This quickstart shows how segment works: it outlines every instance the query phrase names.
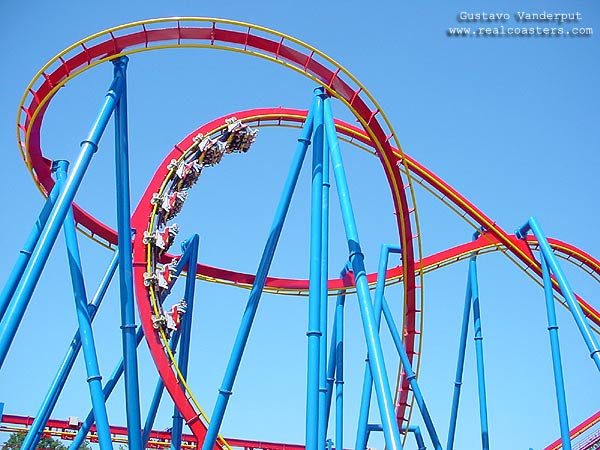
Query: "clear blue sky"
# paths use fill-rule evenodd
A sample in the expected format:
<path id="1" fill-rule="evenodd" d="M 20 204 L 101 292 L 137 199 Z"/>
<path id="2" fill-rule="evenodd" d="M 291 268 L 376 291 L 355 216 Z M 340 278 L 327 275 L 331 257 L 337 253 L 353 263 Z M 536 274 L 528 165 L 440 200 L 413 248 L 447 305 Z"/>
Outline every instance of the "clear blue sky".
<path id="1" fill-rule="evenodd" d="M 199 16 L 235 19 L 275 29 L 314 46 L 343 64 L 370 90 L 388 115 L 405 151 L 446 180 L 507 230 L 513 230 L 534 214 L 548 235 L 573 243 L 595 256 L 600 255 L 597 203 L 600 161 L 599 6 L 593 1 L 396 2 L 320 1 L 240 2 L 137 1 L 109 2 L 4 2 L 0 5 L 3 66 L 0 77 L 0 143 L 4 156 L 0 171 L 5 191 L 0 285 L 4 283 L 43 202 L 18 154 L 14 124 L 19 101 L 29 81 L 48 60 L 74 42 L 106 28 L 143 19 L 174 16 Z M 236 110 L 267 106 L 308 107 L 313 86 L 300 76 L 266 62 L 245 56 L 205 51 L 173 50 L 136 55 L 128 66 L 133 205 L 158 162 L 173 145 L 204 122 Z M 542 290 L 501 255 L 487 255 L 479 263 L 492 447 L 500 449 L 540 448 L 559 437 Z M 255 270 L 297 137 L 296 130 L 262 130 L 250 154 L 231 157 L 204 174 L 181 215 L 182 237 L 200 233 L 202 261 L 249 272 Z M 295 443 L 304 442 L 307 302 L 302 298 L 264 296 L 222 429 L 225 436 Z M 9 414 L 34 415 L 77 325 L 61 237 L 44 273 L 0 376 L 0 400 Z M 464 263 L 427 275 L 423 357 L 419 381 L 443 442 L 446 437 L 467 268 Z M 202 405 L 210 414 L 248 292 L 198 283 L 190 383 Z M 42 142 L 47 156 L 73 160 L 111 78 L 112 66 L 103 64 L 68 84 L 53 101 L 43 125 Z M 389 195 L 377 160 L 355 150 L 343 148 L 369 271 L 376 270 L 380 243 L 397 244 Z M 509 13 L 505 27 L 518 25 L 513 15 L 519 11 L 544 12 L 581 12 L 580 26 L 594 28 L 592 37 L 493 37 L 453 38 L 446 35 L 461 11 Z M 597 411 L 598 375 L 568 313 L 560 309 L 559 319 L 572 427 Z M 308 176 L 304 171 L 273 267 L 273 275 L 301 277 L 308 273 Z M 424 255 L 470 240 L 472 230 L 426 192 L 417 188 Z M 115 224 L 111 127 L 76 200 L 109 223 Z M 346 447 L 353 447 L 358 392 L 361 385 L 365 351 L 355 299 L 348 300 Z M 108 377 L 121 352 L 116 284 L 110 290 L 95 327 L 102 374 Z M 456 449 L 479 448 L 474 355 L 471 339 Z M 55 411 L 54 417 L 86 416 L 90 402 L 80 361 Z M 83 263 L 90 298 L 112 253 L 82 238 Z M 142 410 L 145 414 L 157 377 L 144 343 L 140 351 Z M 336 206 L 333 212 L 331 276 L 338 272 L 345 260 L 343 235 Z M 598 308 L 596 284 L 569 267 L 575 290 Z M 109 403 L 109 417 L 114 425 L 126 423 L 121 385 Z M 171 407 L 165 399 L 156 428 L 170 427 Z M 389 371 L 394 379 L 397 362 L 385 337 Z M 400 291 L 391 289 L 387 299 L 398 304 Z M 341 118 L 349 115 L 338 102 L 333 109 Z M 369 446 L 383 448 L 381 437 L 375 435 Z"/>

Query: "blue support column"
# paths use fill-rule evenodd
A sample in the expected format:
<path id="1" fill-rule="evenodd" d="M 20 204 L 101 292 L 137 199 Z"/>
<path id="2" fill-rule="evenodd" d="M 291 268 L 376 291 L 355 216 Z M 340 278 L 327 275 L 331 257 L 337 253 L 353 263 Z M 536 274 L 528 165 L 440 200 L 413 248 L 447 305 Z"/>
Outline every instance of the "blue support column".
<path id="1" fill-rule="evenodd" d="M 142 444 L 143 448 L 147 448 L 148 441 L 151 433 L 158 410 L 164 389 L 164 384 L 159 376 L 157 381 L 153 397 L 146 418 L 142 434 Z M 180 330 L 176 330 L 173 334 L 168 345 L 173 355 L 175 354 L 181 333 Z"/>
<path id="2" fill-rule="evenodd" d="M 564 380 L 562 366 L 557 323 L 553 292 L 550 271 L 545 256 L 541 255 L 541 261 L 544 287 L 548 325 L 548 329 L 550 338 L 552 359 L 559 418 L 560 431 L 562 443 L 563 450 L 571 450 L 571 445 Z"/>
<path id="3" fill-rule="evenodd" d="M 325 450 L 329 418 L 327 368 L 328 288 L 328 264 L 329 242 L 329 192 L 330 188 L 329 179 L 329 153 L 322 123 L 319 131 L 315 125 L 315 135 L 314 144 L 316 148 L 320 139 L 322 150 L 321 160 L 322 168 L 321 232 L 320 283 L 320 333 L 319 394 L 319 425 L 318 442 L 320 450 Z M 323 88 L 317 88 L 320 90 L 321 104 L 326 95 Z M 322 103 L 320 116 L 322 121 Z"/>
<path id="4" fill-rule="evenodd" d="M 393 399 L 391 393 L 380 340 L 377 332 L 376 321 L 371 300 L 364 264 L 364 256 L 361 249 L 342 160 L 337 140 L 329 99 L 325 99 L 324 106 L 324 119 L 333 168 L 343 219 L 349 251 L 349 257 L 355 277 L 359 304 L 369 356 L 369 363 L 374 382 L 384 433 L 386 444 L 390 450 L 402 450 L 402 445 L 399 430 L 395 419 Z"/>
<path id="5" fill-rule="evenodd" d="M 409 383 L 431 439 L 436 450 L 443 450 L 421 391 L 411 364 L 403 344 L 401 336 L 396 326 L 390 309 L 384 296 L 385 284 L 385 279 L 388 263 L 390 253 L 401 254 L 401 248 L 393 246 L 382 245 L 380 255 L 374 303 L 374 312 L 378 330 L 380 326 L 382 311 L 385 318 L 407 379 Z M 372 381 L 369 370 L 365 370 L 365 380 L 362 387 L 366 389 L 368 396 L 366 400 L 363 392 L 363 401 L 367 401 L 367 414 L 370 401 Z M 366 446 L 368 432 L 361 442 L 361 445 Z M 363 413 L 364 405 L 361 405 L 361 413 Z"/>
<path id="6" fill-rule="evenodd" d="M 447 444 L 447 450 L 453 450 L 456 426 L 462 381 L 464 366 L 466 345 L 467 341 L 470 318 L 472 293 L 471 291 L 470 274 L 468 277 L 467 284 L 461 329 L 461 334 L 459 344 L 459 348 L 452 405 Z"/>
<path id="7" fill-rule="evenodd" d="M 123 77 L 117 74 L 114 79 L 106 96 L 104 102 L 87 138 L 82 142 L 81 151 L 48 218 L 47 222 L 39 236 L 38 242 L 31 255 L 29 262 L 15 291 L 12 302 L 10 303 L 0 324 L 0 368 L 2 367 L 13 339 L 31 298 L 49 254 L 55 242 L 68 211 L 94 154 L 97 150 L 99 141 L 106 127 L 121 93 L 124 83 Z"/>
<path id="8" fill-rule="evenodd" d="M 77 240 L 76 227 L 71 209 L 67 214 L 64 224 L 64 232 L 76 309 L 79 328 L 79 334 L 82 346 L 90 395 L 98 433 L 100 450 L 113 450 L 110 429 L 102 386 L 100 373 L 88 306 L 80 256 Z M 66 171 L 58 170 L 57 178 L 66 177 Z"/>
<path id="9" fill-rule="evenodd" d="M 316 102 L 313 120 L 313 146 L 311 204 L 310 262 L 309 275 L 309 296 L 308 329 L 307 333 L 308 341 L 306 424 L 306 450 L 324 450 L 325 441 L 322 430 L 319 415 L 325 412 L 321 411 L 320 386 L 320 368 L 321 360 L 320 355 L 322 335 L 321 326 L 321 289 L 322 268 L 321 261 L 322 252 L 323 176 L 323 92 L 322 88 L 315 89 Z"/>
<path id="10" fill-rule="evenodd" d="M 407 432 L 411 432 L 414 434 L 417 445 L 418 450 L 426 450 L 426 447 L 419 426 L 409 426 L 408 428 L 403 426 L 402 430 L 405 434 Z M 371 432 L 376 431 L 382 431 L 382 426 L 373 424 L 367 424 L 367 440 Z"/>
<path id="11" fill-rule="evenodd" d="M 149 439 L 160 404 L 164 390 L 164 384 L 159 376 L 157 381 L 152 400 L 150 404 L 142 432 L 142 447 L 147 448 Z M 175 332 L 169 344 L 171 352 L 175 353 L 175 344 L 174 346 L 175 338 L 179 338 L 179 333 Z"/>
<path id="12" fill-rule="evenodd" d="M 357 431 L 356 446 L 356 450 L 362 450 L 366 448 L 368 437 L 368 420 L 371 403 L 373 381 L 370 370 L 369 363 L 369 354 L 367 356 L 363 380 L 363 384 Z M 385 278 L 390 250 L 398 254 L 401 250 L 397 247 L 392 248 L 382 243 L 380 253 L 377 280 L 374 298 L 374 310 L 377 332 L 379 333 L 380 328 L 382 305 L 382 301 L 385 285 Z"/>
<path id="13" fill-rule="evenodd" d="M 330 346 L 328 356 L 328 360 L 326 378 L 327 383 L 326 414 L 329 417 L 333 395 L 335 378 L 336 376 L 336 369 L 337 347 L 336 339 L 338 324 L 337 314 L 335 314 L 332 328 Z M 341 292 L 337 297 L 338 298 L 345 296 Z"/>
<path id="14" fill-rule="evenodd" d="M 137 357 L 135 339 L 136 330 L 133 285 L 132 249 L 131 241 L 129 167 L 127 117 L 127 98 L 126 77 L 127 57 L 121 57 L 113 61 L 115 77 L 120 77 L 123 81 L 122 93 L 115 114 L 115 149 L 116 171 L 118 247 L 120 256 L 119 265 L 120 293 L 121 303 L 121 322 L 125 377 L 125 390 L 128 437 L 128 445 L 130 450 L 142 450 L 141 437 L 141 423 Z"/>
<path id="15" fill-rule="evenodd" d="M 527 223 L 517 230 L 517 237 L 524 238 L 530 229 L 537 238 L 540 250 L 546 259 L 546 261 L 560 288 L 562 294 L 566 301 L 589 351 L 590 355 L 600 372 L 600 349 L 580 306 L 566 277 L 561 269 L 544 233 L 535 218 L 531 217 Z"/>
<path id="16" fill-rule="evenodd" d="M 94 425 L 94 414 L 91 409 L 79 429 L 74 439 L 69 446 L 69 450 L 78 450 L 83 443 L 92 426 Z M 110 377 L 104 385 L 103 393 L 105 401 L 108 400 L 113 391 L 124 372 L 124 361 L 122 357 L 117 364 Z M 144 337 L 143 330 L 139 329 L 136 334 L 136 345 L 138 347 Z"/>
<path id="17" fill-rule="evenodd" d="M 43 208 L 38 217 L 31 232 L 26 241 L 10 274 L 5 285 L 0 293 L 0 321 L 1 321 L 13 295 L 17 286 L 30 259 L 31 254 L 37 243 L 41 232 L 46 223 L 55 202 L 61 189 L 61 185 L 56 182 L 44 204 Z M 57 170 L 57 163 L 61 163 L 61 161 L 52 163 L 52 173 Z"/>
<path id="18" fill-rule="evenodd" d="M 426 450 L 426 447 L 419 427 L 417 426 L 411 426 L 406 430 L 409 432 L 413 432 L 418 448 L 418 450 Z"/>
<path id="19" fill-rule="evenodd" d="M 216 440 L 224 415 L 243 353 L 258 306 L 259 302 L 266 279 L 289 207 L 291 199 L 310 140 L 312 134 L 313 112 L 316 99 L 314 98 L 302 131 L 293 160 L 274 219 L 269 236 L 258 267 L 254 284 L 251 290 L 247 304 L 225 373 L 215 406 L 203 445 L 201 450 L 212 450 Z"/>
<path id="20" fill-rule="evenodd" d="M 46 223 L 54 203 L 59 194 L 62 189 L 68 166 L 68 161 L 64 160 L 53 161 L 52 168 L 53 173 L 62 172 L 60 177 L 55 176 L 55 184 L 33 229 L 21 253 L 21 254 L 2 295 L 7 294 L 6 301 L 10 300 L 27 264 L 32 251 L 38 241 L 39 236 Z M 73 348 L 73 344 L 77 339 L 78 343 L 76 352 L 71 352 L 71 362 L 59 383 L 55 380 L 51 387 L 22 444 L 21 448 L 25 450 L 34 450 L 42 436 L 43 429 L 57 400 L 61 389 L 64 384 L 74 362 L 80 346 L 79 332 L 77 330 L 69 351 Z M 62 368 L 66 365 L 64 360 L 58 374 L 62 373 Z M 2 313 L 5 311 L 0 311 L 0 319 Z"/>
<path id="21" fill-rule="evenodd" d="M 487 413 L 487 401 L 485 379 L 485 375 L 483 351 L 483 339 L 481 323 L 477 274 L 476 255 L 470 258 L 469 267 L 469 282 L 471 286 L 471 290 L 474 322 L 474 335 L 476 355 L 478 383 L 479 402 L 482 445 L 482 450 L 489 450 L 489 431 Z"/>
<path id="22" fill-rule="evenodd" d="M 371 402 L 372 390 L 372 376 L 370 375 L 369 362 L 369 355 L 367 355 L 365 360 L 367 369 L 365 370 L 365 374 L 363 378 L 363 384 L 361 394 L 361 399 L 357 429 L 357 433 L 355 447 L 356 450 L 366 450 L 366 447 L 368 439 L 368 421 Z"/>
<path id="23" fill-rule="evenodd" d="M 124 372 L 124 359 L 122 357 L 106 383 L 103 391 L 105 400 L 107 401 Z M 87 434 L 94 423 L 93 411 L 90 411 L 80 428 L 75 438 L 69 447 L 69 450 L 77 450 L 83 442 Z M 188 260 L 189 252 L 187 250 L 181 257 L 176 267 L 174 278 L 177 279 Z M 135 342 L 136 348 L 139 346 L 144 336 L 143 330 L 141 328 L 136 331 Z M 164 295 L 160 300 L 161 306 L 164 299 Z"/>
<path id="24" fill-rule="evenodd" d="M 187 309 L 180 324 L 181 332 L 181 342 L 178 363 L 179 370 L 184 380 L 187 378 L 190 348 L 191 342 L 191 335 L 195 288 L 196 274 L 199 246 L 199 236 L 195 235 L 189 241 L 184 242 L 185 248 L 181 248 L 185 253 L 189 253 L 189 258 L 187 264 L 187 274 L 185 290 L 185 300 L 187 304 Z M 173 422 L 171 442 L 171 450 L 180 450 L 183 429 L 183 417 L 175 405 L 173 416 Z"/>
<path id="25" fill-rule="evenodd" d="M 78 329 L 75 334 L 57 373 L 22 444 L 22 450 L 34 450 L 42 437 L 44 427 L 49 419 L 56 404 L 81 348 L 81 338 Z M 88 306 L 91 321 L 93 321 L 97 311 L 103 299 L 116 271 L 118 260 L 118 255 L 116 252 L 92 300 Z"/>
<path id="26" fill-rule="evenodd" d="M 329 355 L 328 354 L 327 382 L 326 416 L 329 417 L 335 382 L 335 392 L 336 396 L 335 407 L 336 426 L 335 431 L 335 448 L 343 450 L 343 359 L 344 355 L 343 350 L 344 322 L 345 291 L 340 291 L 337 296 Z M 340 273 L 340 278 L 344 278 L 349 270 L 348 263 Z"/>
<path id="27" fill-rule="evenodd" d="M 382 298 L 382 304 L 383 312 L 403 367 L 406 375 L 406 378 L 409 383 L 414 395 L 422 417 L 431 440 L 434 446 L 435 450 L 442 450 L 441 444 L 425 402 L 424 397 L 417 381 L 415 372 L 413 370 L 405 349 L 402 343 L 402 339 L 393 319 L 390 309 L 385 298 Z"/>
<path id="28" fill-rule="evenodd" d="M 344 316 L 345 294 L 338 296 L 336 303 L 335 316 L 336 323 L 335 334 L 335 358 L 336 364 L 335 375 L 336 397 L 336 428 L 335 437 L 336 435 L 335 445 L 336 449 L 343 449 L 343 405 L 344 367 L 344 352 L 343 348 L 344 334 Z"/>

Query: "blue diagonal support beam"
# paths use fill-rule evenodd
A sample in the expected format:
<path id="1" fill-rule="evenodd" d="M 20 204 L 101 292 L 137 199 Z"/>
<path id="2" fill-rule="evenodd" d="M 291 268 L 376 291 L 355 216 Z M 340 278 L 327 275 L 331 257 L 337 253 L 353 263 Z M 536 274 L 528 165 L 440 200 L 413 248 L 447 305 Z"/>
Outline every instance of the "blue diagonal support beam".
<path id="1" fill-rule="evenodd" d="M 402 446 L 399 429 L 395 419 L 394 406 L 379 336 L 364 264 L 364 257 L 360 245 L 358 233 L 338 142 L 329 99 L 325 99 L 324 106 L 324 119 L 335 181 L 341 208 L 346 237 L 348 243 L 349 259 L 355 276 L 358 299 L 369 357 L 369 364 L 373 378 L 386 444 L 390 450 L 401 450 Z"/>

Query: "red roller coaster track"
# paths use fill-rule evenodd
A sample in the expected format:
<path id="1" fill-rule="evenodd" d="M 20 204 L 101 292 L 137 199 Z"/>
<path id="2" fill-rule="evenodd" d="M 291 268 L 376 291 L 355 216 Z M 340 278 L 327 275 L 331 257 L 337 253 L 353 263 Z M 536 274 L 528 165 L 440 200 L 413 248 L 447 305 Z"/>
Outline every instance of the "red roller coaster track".
<path id="1" fill-rule="evenodd" d="M 248 53 L 283 64 L 325 86 L 331 94 L 348 106 L 362 125 L 362 129 L 336 120 L 336 128 L 340 138 L 370 149 L 380 160 L 390 187 L 396 213 L 403 265 L 388 270 L 386 277 L 389 281 L 402 281 L 405 295 L 405 346 L 411 362 L 419 356 L 414 346 L 418 335 L 418 286 L 416 278 L 425 272 L 467 257 L 473 252 L 499 250 L 505 253 L 537 280 L 541 280 L 541 268 L 532 251 L 537 247 L 536 239 L 521 240 L 504 230 L 444 181 L 401 151 L 393 131 L 379 107 L 359 83 L 333 60 L 295 40 L 277 33 L 232 21 L 186 19 L 184 27 L 180 19 L 157 21 L 163 28 L 148 29 L 143 22 L 122 27 L 118 36 L 114 29 L 94 36 L 94 44 L 86 46 L 83 42 L 74 45 L 46 66 L 30 86 L 23 99 L 17 133 L 24 158 L 41 190 L 47 194 L 55 184 L 50 174 L 50 160 L 43 155 L 41 144 L 41 130 L 44 114 L 51 100 L 61 86 L 87 68 L 119 56 L 157 48 L 164 42 L 178 42 L 173 47 L 191 47 L 216 48 Z M 146 246 L 142 241 L 143 232 L 147 229 L 151 214 L 150 198 L 164 182 L 169 173 L 168 163 L 184 154 L 193 144 L 193 137 L 200 133 L 211 134 L 221 127 L 226 117 L 222 117 L 200 127 L 174 146 L 155 173 L 133 215 L 132 224 L 137 231 L 134 247 L 134 266 L 137 301 L 143 328 L 154 360 L 167 389 L 194 435 L 188 442 L 202 441 L 207 427 L 186 391 L 182 388 L 168 358 L 158 332 L 153 328 L 151 306 L 142 277 L 148 266 Z M 415 218 L 411 194 L 413 181 L 423 184 L 475 227 L 484 230 L 477 240 L 425 257 L 421 255 L 413 235 Z M 305 119 L 307 111 L 282 108 L 263 108 L 233 113 L 237 118 L 253 126 L 269 126 L 285 124 L 299 126 Z M 113 247 L 117 241 L 116 232 L 78 206 L 74 205 L 75 218 L 81 228 L 91 236 Z M 600 279 L 600 262 L 586 253 L 564 242 L 551 240 L 551 245 L 557 254 L 577 264 L 595 278 Z M 254 275 L 198 264 L 198 276 L 245 287 L 253 285 Z M 308 280 L 269 277 L 265 289 L 278 292 L 300 294 L 308 288 Z M 406 412 L 410 408 L 408 382 L 404 378 L 400 383 L 397 399 L 397 419 L 399 424 L 407 421 Z M 585 314 L 595 326 L 600 326 L 600 313 L 578 296 Z M 347 280 L 331 279 L 328 286 L 331 291 L 349 288 Z M 369 283 L 375 283 L 376 274 L 368 274 Z M 554 290 L 560 294 L 558 284 L 554 282 Z M 172 255 L 164 255 L 164 262 L 171 259 Z M 241 447 L 256 448 L 251 446 L 239 443 Z"/>

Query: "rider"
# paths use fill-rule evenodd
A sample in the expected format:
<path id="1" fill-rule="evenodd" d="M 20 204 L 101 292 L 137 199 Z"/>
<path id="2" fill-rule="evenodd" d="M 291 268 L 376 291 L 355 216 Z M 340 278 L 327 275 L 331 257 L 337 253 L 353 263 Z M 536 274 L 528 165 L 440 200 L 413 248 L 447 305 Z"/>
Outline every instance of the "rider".
<path id="1" fill-rule="evenodd" d="M 187 304 L 183 298 L 179 302 L 173 305 L 166 315 L 166 326 L 168 330 L 172 331 L 176 331 L 179 327 L 182 319 L 187 309 Z"/>

